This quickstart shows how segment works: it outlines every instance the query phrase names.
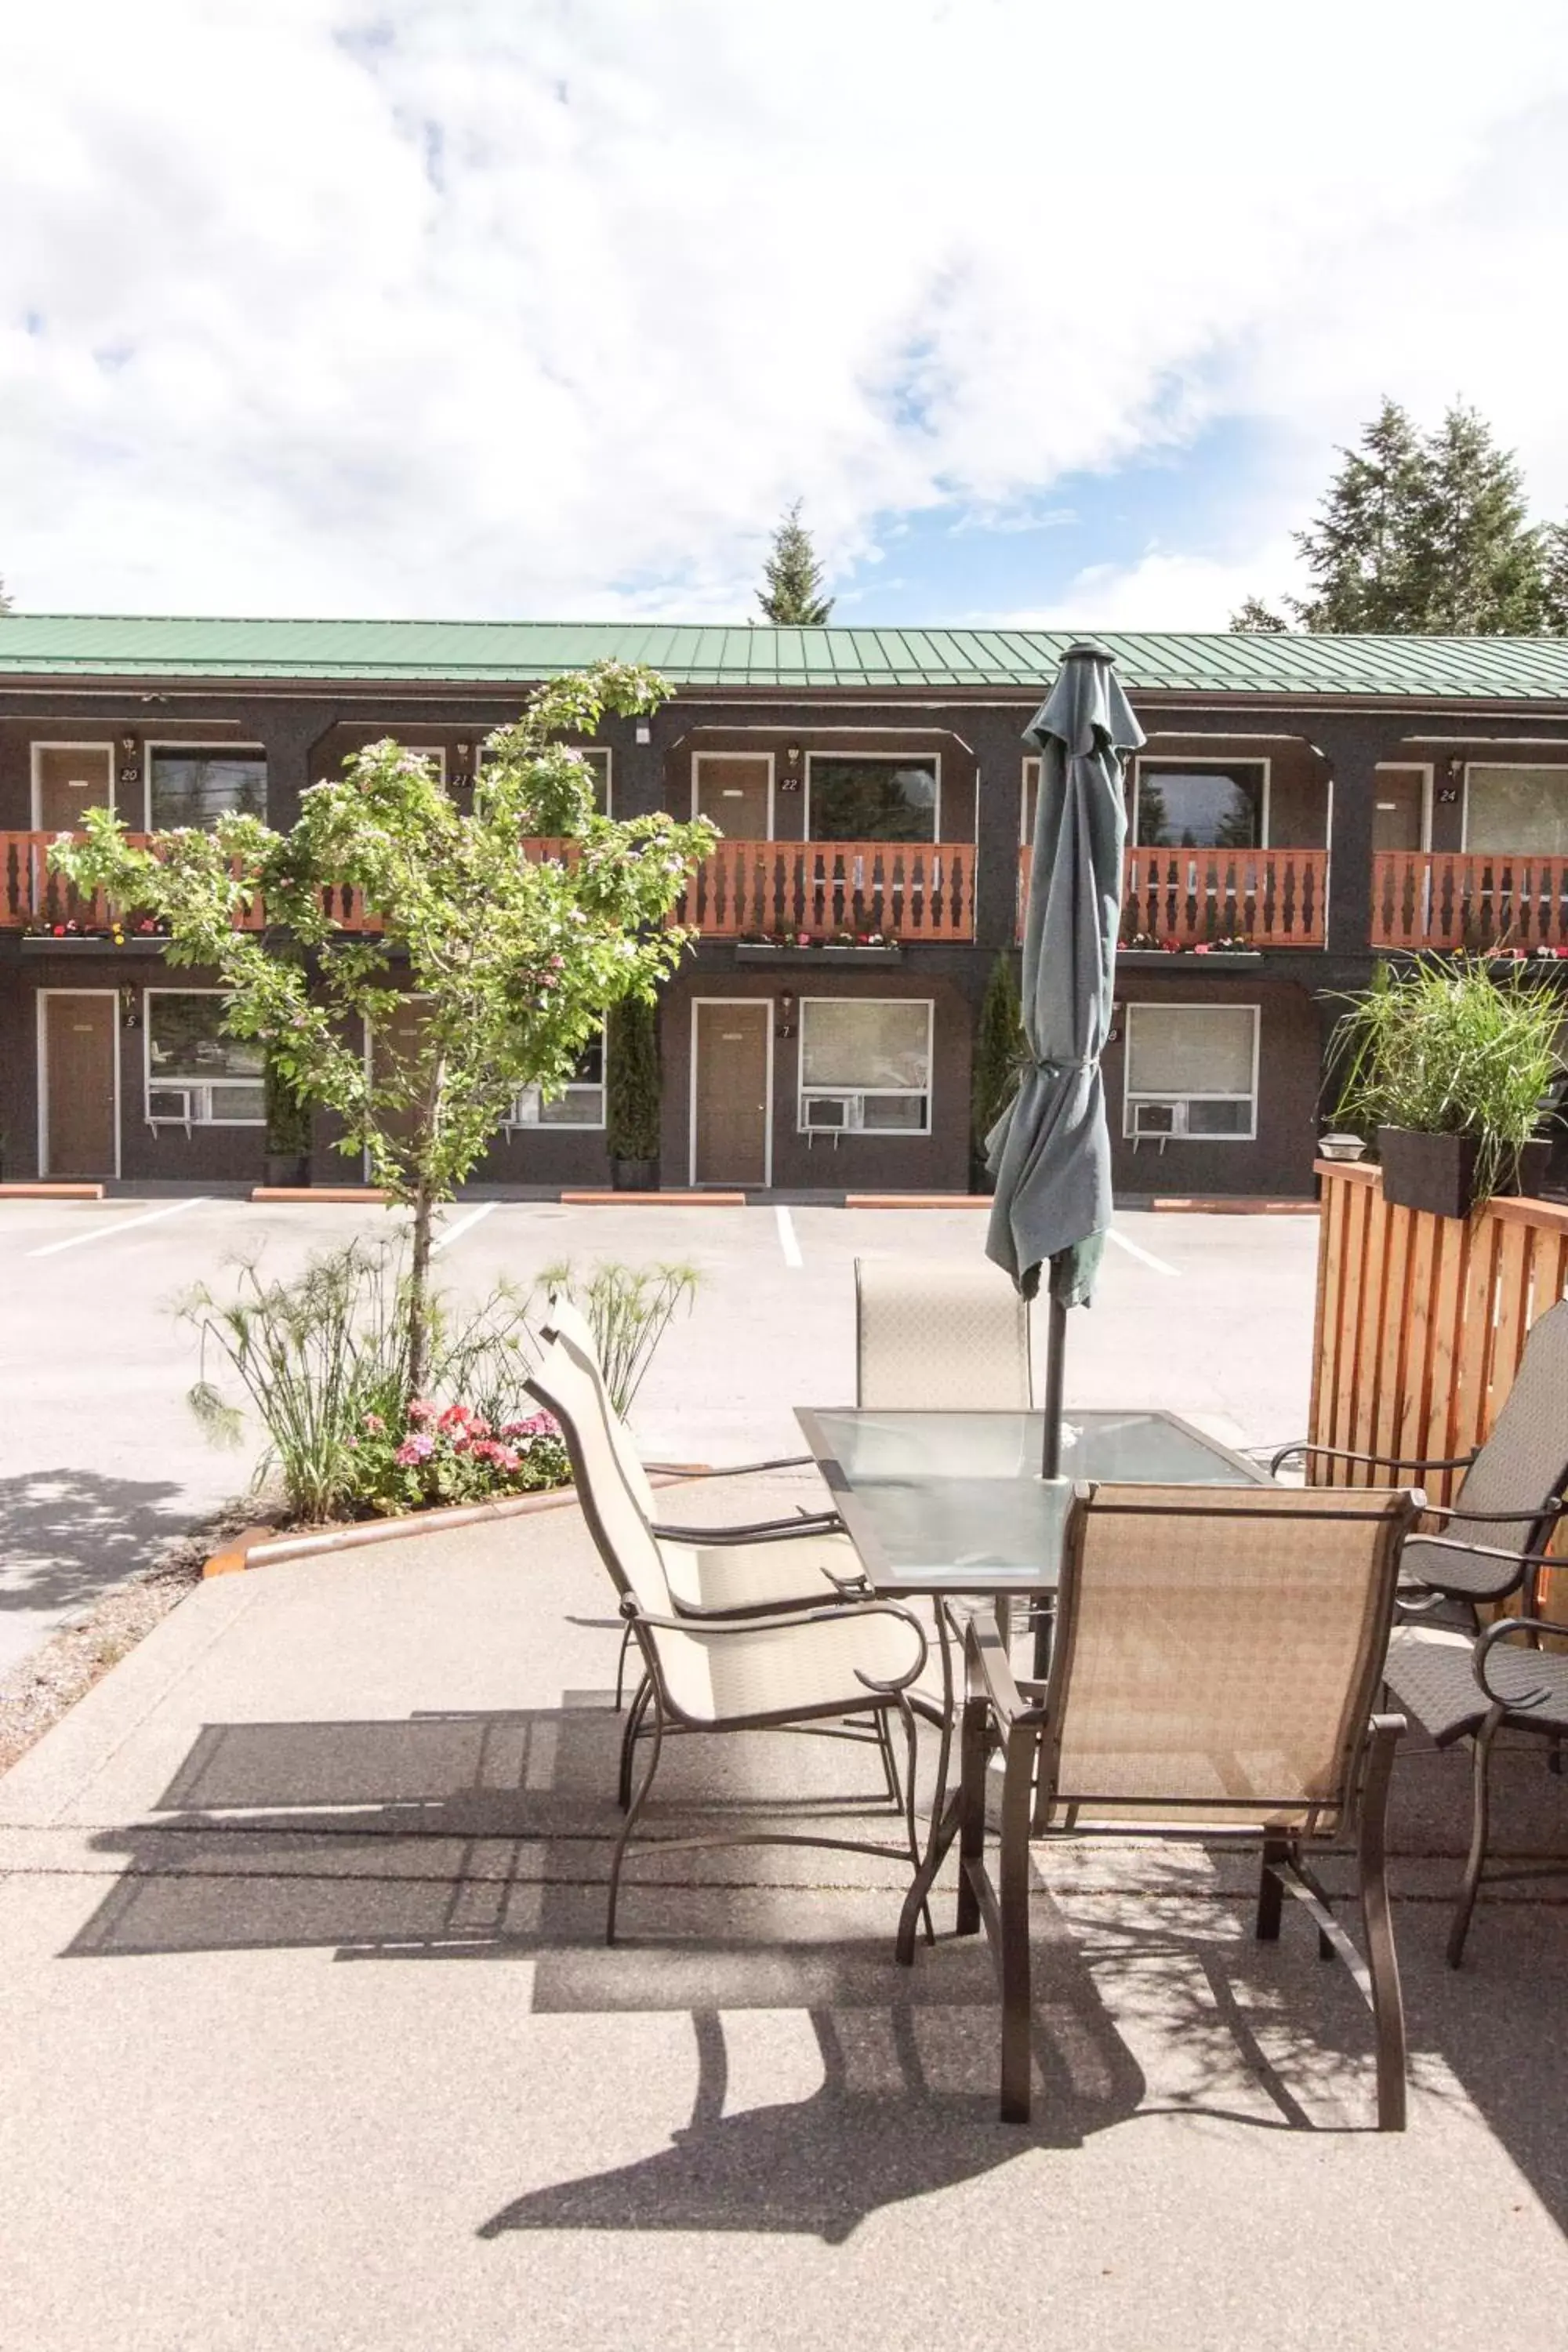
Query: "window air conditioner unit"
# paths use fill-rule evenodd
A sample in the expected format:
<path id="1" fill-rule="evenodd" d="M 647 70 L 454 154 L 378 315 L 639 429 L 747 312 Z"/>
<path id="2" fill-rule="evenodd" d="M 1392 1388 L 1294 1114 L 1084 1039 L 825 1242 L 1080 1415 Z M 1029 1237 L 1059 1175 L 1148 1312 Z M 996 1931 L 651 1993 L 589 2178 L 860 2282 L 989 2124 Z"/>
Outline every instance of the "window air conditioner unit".
<path id="1" fill-rule="evenodd" d="M 1133 1106 L 1132 1128 L 1135 1140 L 1146 1137 L 1164 1139 L 1179 1132 L 1178 1107 L 1173 1103 L 1141 1101 Z"/>
<path id="2" fill-rule="evenodd" d="M 806 1097 L 805 1108 L 805 1125 L 808 1129 L 842 1131 L 859 1125 L 860 1099 L 858 1096 L 815 1096 Z"/>

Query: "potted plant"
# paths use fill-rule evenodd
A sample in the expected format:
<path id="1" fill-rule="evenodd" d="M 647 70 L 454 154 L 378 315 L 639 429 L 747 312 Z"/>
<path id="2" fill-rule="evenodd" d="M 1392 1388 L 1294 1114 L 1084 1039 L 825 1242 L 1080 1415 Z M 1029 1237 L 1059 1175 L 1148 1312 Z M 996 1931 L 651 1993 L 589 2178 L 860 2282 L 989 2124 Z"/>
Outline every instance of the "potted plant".
<path id="1" fill-rule="evenodd" d="M 1549 1148 L 1536 1134 L 1563 1066 L 1558 1040 L 1566 1010 L 1561 991 L 1514 972 L 1495 975 L 1478 961 L 1433 957 L 1395 972 L 1380 966 L 1369 991 L 1349 998 L 1331 1048 L 1343 1075 L 1337 1115 L 1351 1129 L 1375 1129 L 1385 1198 L 1393 1203 L 1449 1216 L 1462 1216 L 1494 1194 L 1533 1190 L 1544 1181 Z"/>
<path id="2" fill-rule="evenodd" d="M 661 1086 L 657 1003 L 634 995 L 613 1006 L 606 1020 L 606 1139 L 612 1163 L 612 1186 L 619 1191 L 655 1191 L 659 1187 Z"/>
<path id="3" fill-rule="evenodd" d="M 265 1182 L 269 1188 L 298 1189 L 310 1185 L 311 1124 L 310 1106 L 302 1104 L 268 1056 L 263 1066 L 265 1120 Z"/>

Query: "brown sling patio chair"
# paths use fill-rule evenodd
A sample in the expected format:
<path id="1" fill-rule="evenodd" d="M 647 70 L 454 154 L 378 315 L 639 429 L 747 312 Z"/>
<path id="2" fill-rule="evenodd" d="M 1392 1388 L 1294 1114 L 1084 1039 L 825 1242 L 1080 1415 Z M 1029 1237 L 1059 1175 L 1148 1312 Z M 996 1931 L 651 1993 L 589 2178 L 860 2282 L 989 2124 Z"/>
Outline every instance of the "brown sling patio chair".
<path id="1" fill-rule="evenodd" d="M 641 1652 L 647 1672 L 637 1707 L 652 1712 L 651 1753 L 616 1845 L 609 1878 L 605 1941 L 614 1942 L 621 1877 L 633 1834 L 657 1776 L 667 1732 L 739 1732 L 746 1729 L 847 1727 L 850 1718 L 870 1716 L 885 1766 L 892 1762 L 887 1719 L 900 1715 L 907 1742 L 902 1790 L 895 1769 L 889 1775 L 888 1799 L 902 1816 L 900 1844 L 778 1830 L 650 1841 L 648 1851 L 689 1851 L 716 1846 L 784 1843 L 872 1853 L 919 1866 L 919 1844 L 914 1803 L 916 1725 L 905 1695 L 925 1663 L 927 1640 L 917 1620 L 898 1603 L 839 1598 L 829 1605 L 765 1614 L 675 1610 L 661 1545 L 623 1476 L 600 1407 L 597 1385 L 578 1353 L 557 1338 L 528 1379 L 529 1391 L 559 1422 L 569 1454 L 585 1520 Z M 628 1719 L 627 1755 L 639 1717 L 636 1710 Z"/>
<path id="2" fill-rule="evenodd" d="M 1001 2117 L 1026 2121 L 1031 2099 L 1030 1823 L 1033 1813 L 1047 1837 L 1100 1833 L 1261 1843 L 1258 1937 L 1278 1937 L 1285 1890 L 1303 1900 L 1319 1925 L 1321 1948 L 1346 1960 L 1374 2014 L 1379 2128 L 1402 2130 L 1406 2116 L 1404 2022 L 1384 1864 L 1384 1822 L 1389 1775 L 1403 1719 L 1373 1715 L 1394 1602 L 1399 1549 L 1421 1497 L 1399 1492 L 1079 1486 L 1065 1530 L 1055 1645 L 1047 1684 L 1021 1692 L 999 1636 L 978 1613 L 965 1630 L 967 1687 L 963 1717 L 958 1932 L 987 1931 L 1000 1971 L 1002 2009 Z M 1354 1834 L 1369 1961 L 1365 1963 L 1332 1913 L 1307 1855 Z M 997 1884 L 985 1871 L 987 1765 L 998 1746 L 1003 1760 Z"/>
<path id="3" fill-rule="evenodd" d="M 1293 1453 L 1418 1472 L 1462 1466 L 1465 1474 L 1453 1506 L 1427 1505 L 1426 1517 L 1442 1522 L 1445 1532 L 1415 1531 L 1405 1542 L 1401 1566 L 1402 1622 L 1393 1630 L 1384 1678 L 1396 1703 L 1442 1748 L 1467 1738 L 1474 1742 L 1471 1843 L 1447 1945 L 1449 1966 L 1459 1967 L 1484 1869 L 1489 1826 L 1489 1775 L 1493 1743 L 1500 1728 L 1530 1729 L 1552 1740 L 1554 1761 L 1568 1725 L 1561 1720 L 1565 1698 L 1556 1681 L 1557 1663 L 1544 1655 L 1498 1650 L 1490 1635 L 1476 1645 L 1479 1608 L 1521 1594 L 1526 1626 L 1538 1620 L 1540 1578 L 1551 1560 L 1547 1548 L 1568 1507 L 1568 1301 L 1558 1301 L 1534 1321 L 1512 1386 L 1482 1447 L 1458 1460 L 1387 1462 L 1331 1447 L 1289 1448 L 1274 1458 L 1274 1467 Z M 1434 1622 L 1444 1608 L 1459 1612 L 1463 1631 Z"/>
<path id="4" fill-rule="evenodd" d="M 1027 1307 L 1005 1274 L 986 1261 L 857 1259 L 857 1403 L 863 1409 L 895 1411 L 1027 1411 L 1032 1400 Z"/>

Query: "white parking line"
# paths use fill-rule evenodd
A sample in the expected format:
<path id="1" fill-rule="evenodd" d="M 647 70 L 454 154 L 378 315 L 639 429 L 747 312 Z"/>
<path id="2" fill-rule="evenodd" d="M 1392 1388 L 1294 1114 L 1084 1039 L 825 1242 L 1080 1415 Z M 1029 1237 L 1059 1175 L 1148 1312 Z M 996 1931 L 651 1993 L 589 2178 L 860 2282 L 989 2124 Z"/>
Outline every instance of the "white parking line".
<path id="1" fill-rule="evenodd" d="M 431 1255 L 439 1253 L 494 1211 L 500 1203 L 492 1201 L 481 1203 L 443 1229 L 431 1244 Z"/>
<path id="2" fill-rule="evenodd" d="M 1172 1278 L 1180 1278 L 1182 1271 L 1131 1241 L 1118 1229 L 1110 1228 L 1107 1238 L 1130 1255 L 1160 1274 Z"/>
<path id="3" fill-rule="evenodd" d="M 780 1245 L 786 1265 L 795 1269 L 802 1268 L 805 1261 L 787 1206 L 775 1203 L 775 1214 Z"/>
<path id="4" fill-rule="evenodd" d="M 26 1253 L 29 1257 L 39 1258 L 120 1234 L 181 1213 L 206 1202 L 210 1196 L 196 1196 L 127 1219 L 117 1219 Z"/>

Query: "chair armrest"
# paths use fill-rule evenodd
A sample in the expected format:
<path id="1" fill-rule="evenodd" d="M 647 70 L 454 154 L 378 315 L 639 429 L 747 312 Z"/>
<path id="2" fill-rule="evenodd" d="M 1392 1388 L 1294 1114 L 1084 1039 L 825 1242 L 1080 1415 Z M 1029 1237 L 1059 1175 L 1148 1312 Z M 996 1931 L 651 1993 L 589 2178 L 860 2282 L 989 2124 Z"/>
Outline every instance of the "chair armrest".
<path id="1" fill-rule="evenodd" d="M 1568 1568 L 1568 1559 L 1562 1555 L 1461 1542 L 1448 1537 L 1416 1537 L 1424 1549 L 1447 1550 L 1471 1558 L 1489 1559 L 1521 1566 L 1539 1566 L 1562 1569 Z M 1423 1583 L 1431 1582 L 1430 1579 L 1424 1576 L 1417 1580 Z"/>
<path id="2" fill-rule="evenodd" d="M 1453 1520 L 1468 1521 L 1479 1524 L 1532 1524 L 1544 1518 L 1560 1519 L 1568 1514 L 1568 1505 L 1560 1496 L 1551 1496 L 1536 1508 L 1518 1511 L 1489 1510 L 1468 1511 L 1460 1506 L 1426 1502 L 1423 1507 L 1423 1516 L 1441 1516 Z"/>
<path id="3" fill-rule="evenodd" d="M 696 1612 L 679 1617 L 668 1617 L 647 1611 L 630 1595 L 620 1603 L 620 1614 L 634 1626 L 702 1637 L 793 1632 L 805 1625 L 859 1622 L 873 1616 L 891 1617 L 907 1625 L 918 1639 L 918 1658 L 906 1673 L 885 1682 L 856 1672 L 856 1679 L 872 1691 L 892 1693 L 904 1689 L 920 1676 L 930 1651 L 925 1629 L 910 1610 L 891 1601 L 851 1601 L 813 1607 L 771 1616 L 742 1615 L 708 1616 Z"/>
<path id="4" fill-rule="evenodd" d="M 1296 1455 L 1317 1454 L 1338 1460 L 1398 1469 L 1433 1470 L 1468 1467 L 1475 1459 L 1474 1450 L 1460 1457 L 1392 1457 L 1300 1441 L 1277 1450 L 1270 1462 L 1270 1474 L 1277 1474 L 1281 1464 Z"/>
<path id="5" fill-rule="evenodd" d="M 818 1466 L 815 1456 L 804 1455 L 700 1468 L 686 1465 L 647 1462 L 644 1466 L 650 1474 L 670 1475 L 693 1482 L 713 1478 L 731 1477 L 779 1470 Z"/>
<path id="6" fill-rule="evenodd" d="M 1045 1720 L 1044 1706 L 1026 1701 L 1016 1684 L 1005 1646 L 994 1624 L 986 1615 L 976 1613 L 964 1627 L 965 1661 L 983 1684 L 991 1710 L 1005 1732 L 1018 1724 L 1038 1724 Z"/>
<path id="7" fill-rule="evenodd" d="M 1489 1702 L 1511 1713 L 1524 1711 L 1543 1697 L 1560 1696 L 1547 1690 L 1508 1696 L 1495 1689 L 1487 1677 L 1487 1667 L 1491 1650 L 1500 1642 L 1523 1633 L 1554 1633 L 1562 1636 L 1567 1629 L 1562 1624 L 1529 1617 L 1500 1619 L 1479 1638 L 1471 1659 L 1475 1679 Z"/>
<path id="8" fill-rule="evenodd" d="M 843 1532 L 843 1522 L 836 1512 L 828 1511 L 810 1516 L 713 1528 L 689 1527 L 660 1523 L 653 1525 L 652 1533 L 658 1539 L 711 1548 L 743 1545 Z"/>

